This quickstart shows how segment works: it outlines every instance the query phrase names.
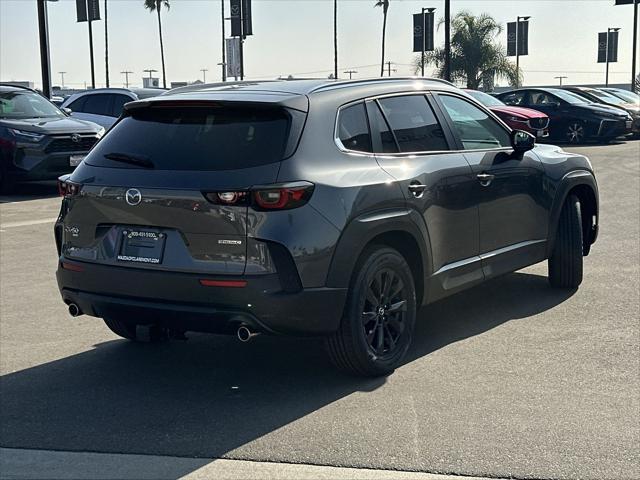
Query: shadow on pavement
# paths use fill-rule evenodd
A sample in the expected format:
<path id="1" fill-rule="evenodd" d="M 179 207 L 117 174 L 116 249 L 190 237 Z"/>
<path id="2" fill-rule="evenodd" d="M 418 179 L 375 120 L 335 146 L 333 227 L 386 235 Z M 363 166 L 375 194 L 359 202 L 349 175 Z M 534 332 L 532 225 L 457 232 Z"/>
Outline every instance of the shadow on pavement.
<path id="1" fill-rule="evenodd" d="M 188 341 L 152 345 L 116 340 L 97 345 L 92 350 L 3 376 L 0 380 L 0 438 L 3 447 L 172 455 L 192 457 L 220 457 L 231 451 L 355 392 L 370 392 L 382 386 L 387 379 L 358 379 L 339 374 L 327 363 L 321 343 L 316 339 L 300 339 L 260 337 L 248 344 L 241 344 L 231 337 L 194 335 Z M 550 289 L 545 277 L 522 273 L 515 273 L 424 308 L 421 312 L 409 363 L 452 343 L 487 331 L 506 322 L 520 320 L 552 308 L 573 294 Z"/>
<path id="2" fill-rule="evenodd" d="M 58 196 L 57 183 L 54 181 L 47 181 L 43 182 L 21 183 L 14 185 L 10 194 L 0 195 L 0 203 L 17 202 L 46 198 L 50 198 Z"/>

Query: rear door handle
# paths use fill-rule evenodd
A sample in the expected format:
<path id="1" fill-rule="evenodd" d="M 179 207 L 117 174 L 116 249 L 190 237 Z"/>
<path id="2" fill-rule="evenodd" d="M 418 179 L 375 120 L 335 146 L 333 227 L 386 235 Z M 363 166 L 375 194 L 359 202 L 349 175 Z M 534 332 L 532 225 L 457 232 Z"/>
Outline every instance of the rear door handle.
<path id="1" fill-rule="evenodd" d="M 477 174 L 477 178 L 482 186 L 485 187 L 489 186 L 496 176 L 492 174 L 483 173 Z"/>
<path id="2" fill-rule="evenodd" d="M 413 194 L 416 197 L 420 197 L 424 192 L 427 187 L 427 186 L 416 181 L 412 182 L 408 187 L 409 192 Z"/>

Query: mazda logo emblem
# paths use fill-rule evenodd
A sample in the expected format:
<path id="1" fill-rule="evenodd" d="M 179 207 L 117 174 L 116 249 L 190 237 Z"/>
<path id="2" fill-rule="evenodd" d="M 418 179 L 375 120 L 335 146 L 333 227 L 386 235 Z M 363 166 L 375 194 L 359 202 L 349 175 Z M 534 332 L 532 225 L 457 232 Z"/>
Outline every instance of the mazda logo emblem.
<path id="1" fill-rule="evenodd" d="M 134 206 L 140 204 L 142 200 L 142 196 L 140 191 L 134 188 L 127 190 L 125 194 L 125 199 L 128 204 Z"/>
<path id="2" fill-rule="evenodd" d="M 77 143 L 81 142 L 82 139 L 80 135 L 75 133 L 71 135 L 71 138 L 72 142 Z"/>

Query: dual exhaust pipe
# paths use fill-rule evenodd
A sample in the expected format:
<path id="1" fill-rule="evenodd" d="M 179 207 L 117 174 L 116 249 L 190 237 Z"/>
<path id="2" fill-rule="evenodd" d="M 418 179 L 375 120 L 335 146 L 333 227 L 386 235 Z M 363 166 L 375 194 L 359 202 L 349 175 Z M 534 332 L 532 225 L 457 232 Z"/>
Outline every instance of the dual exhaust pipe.
<path id="1" fill-rule="evenodd" d="M 249 342 L 253 338 L 261 334 L 260 333 L 251 331 L 247 325 L 241 325 L 237 331 L 237 337 L 240 341 L 244 343 Z M 83 314 L 83 313 L 79 306 L 73 302 L 68 305 L 68 311 L 71 317 L 77 317 Z"/>

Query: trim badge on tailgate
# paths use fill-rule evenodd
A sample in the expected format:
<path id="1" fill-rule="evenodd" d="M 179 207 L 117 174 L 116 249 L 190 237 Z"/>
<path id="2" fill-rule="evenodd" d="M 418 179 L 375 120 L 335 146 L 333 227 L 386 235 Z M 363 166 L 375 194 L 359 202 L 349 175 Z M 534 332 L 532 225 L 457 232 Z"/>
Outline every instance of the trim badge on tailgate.
<path id="1" fill-rule="evenodd" d="M 235 240 L 221 239 L 216 243 L 223 245 L 241 245 L 243 241 L 239 240 Z"/>

